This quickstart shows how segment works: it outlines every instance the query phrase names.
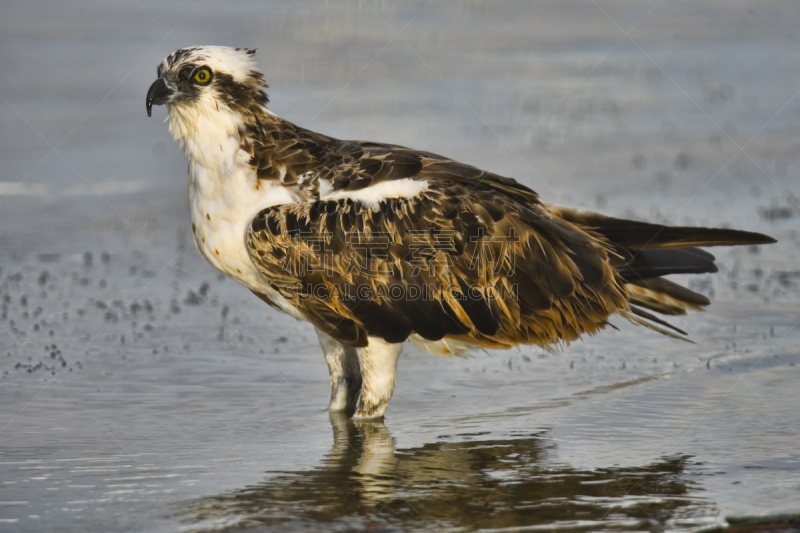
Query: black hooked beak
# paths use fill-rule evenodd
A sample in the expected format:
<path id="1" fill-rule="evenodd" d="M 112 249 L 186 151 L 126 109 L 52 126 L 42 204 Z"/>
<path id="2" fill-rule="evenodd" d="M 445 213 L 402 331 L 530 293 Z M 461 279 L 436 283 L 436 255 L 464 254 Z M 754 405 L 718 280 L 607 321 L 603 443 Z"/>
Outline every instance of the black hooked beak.
<path id="1" fill-rule="evenodd" d="M 174 93 L 167 85 L 166 80 L 162 77 L 160 77 L 151 85 L 147 93 L 146 103 L 147 114 L 150 118 L 153 105 L 161 105 L 168 102 Z"/>

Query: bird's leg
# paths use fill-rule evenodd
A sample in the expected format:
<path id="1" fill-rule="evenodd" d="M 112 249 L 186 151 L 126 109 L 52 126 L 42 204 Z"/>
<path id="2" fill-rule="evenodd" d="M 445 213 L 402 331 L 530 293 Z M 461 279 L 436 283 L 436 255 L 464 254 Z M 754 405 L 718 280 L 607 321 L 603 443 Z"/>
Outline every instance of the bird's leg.
<path id="1" fill-rule="evenodd" d="M 362 380 L 358 354 L 355 348 L 346 346 L 321 331 L 317 330 L 318 337 L 327 362 L 331 378 L 331 395 L 329 410 L 333 412 L 344 412 L 349 414 L 354 412 L 362 384 Z"/>
<path id="2" fill-rule="evenodd" d="M 394 389 L 398 356 L 402 348 L 402 343 L 388 343 L 379 337 L 369 337 L 369 343 L 367 347 L 357 349 L 363 383 L 361 393 L 354 417 L 363 419 L 383 417 Z"/>

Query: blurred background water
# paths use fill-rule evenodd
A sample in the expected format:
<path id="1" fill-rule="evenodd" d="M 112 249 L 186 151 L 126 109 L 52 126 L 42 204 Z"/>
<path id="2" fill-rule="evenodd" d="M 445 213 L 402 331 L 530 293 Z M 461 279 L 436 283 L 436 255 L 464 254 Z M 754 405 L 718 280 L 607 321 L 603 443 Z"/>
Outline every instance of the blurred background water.
<path id="1" fill-rule="evenodd" d="M 11 1 L 0 5 L 0 529 L 11 531 L 358 530 L 691 530 L 731 515 L 800 512 L 800 366 L 800 227 L 800 4 L 789 1 L 390 1 L 90 1 Z M 162 107 L 148 121 L 143 98 L 164 55 L 194 43 L 258 47 L 257 59 L 270 85 L 271 110 L 290 121 L 337 137 L 373 140 L 423 148 L 519 179 L 549 201 L 662 223 L 728 226 L 770 233 L 781 241 L 774 246 L 719 250 L 720 273 L 679 280 L 715 301 L 708 312 L 674 320 L 697 344 L 688 345 L 615 321 L 618 327 L 549 355 L 531 347 L 443 361 L 407 348 L 400 362 L 398 386 L 384 424 L 358 425 L 327 417 L 328 373 L 311 328 L 267 308 L 244 288 L 219 276 L 194 250 L 189 230 L 185 161 L 167 131 Z"/>

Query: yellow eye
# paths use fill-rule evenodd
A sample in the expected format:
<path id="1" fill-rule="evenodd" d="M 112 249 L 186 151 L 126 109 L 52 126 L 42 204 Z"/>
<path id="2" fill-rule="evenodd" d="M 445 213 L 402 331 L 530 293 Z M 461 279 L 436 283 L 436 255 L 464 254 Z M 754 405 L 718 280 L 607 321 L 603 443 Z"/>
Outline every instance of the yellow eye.
<path id="1" fill-rule="evenodd" d="M 204 84 L 209 82 L 211 78 L 211 72 L 206 68 L 202 68 L 195 73 L 194 77 L 195 81 L 199 83 Z"/>

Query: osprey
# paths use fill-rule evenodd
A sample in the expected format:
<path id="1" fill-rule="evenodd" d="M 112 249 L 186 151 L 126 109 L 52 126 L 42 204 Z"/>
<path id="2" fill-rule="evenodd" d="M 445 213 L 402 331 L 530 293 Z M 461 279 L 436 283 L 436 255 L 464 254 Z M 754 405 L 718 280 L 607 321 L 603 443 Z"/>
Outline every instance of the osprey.
<path id="1" fill-rule="evenodd" d="M 279 118 L 267 108 L 266 83 L 253 58 L 255 49 L 200 46 L 177 50 L 162 61 L 145 100 L 148 117 L 153 105 L 166 104 L 170 128 L 189 162 L 189 194 L 193 237 L 200 252 L 214 267 L 246 286 L 267 304 L 314 325 L 330 371 L 332 390 L 329 409 L 362 418 L 382 418 L 394 389 L 398 355 L 407 340 L 436 355 L 450 355 L 475 347 L 500 348 L 532 343 L 544 347 L 566 343 L 605 327 L 613 314 L 681 339 L 685 333 L 652 314 L 678 315 L 710 304 L 708 298 L 663 278 L 667 274 L 716 272 L 713 256 L 697 246 L 760 244 L 776 242 L 766 235 L 736 230 L 665 226 L 608 217 L 591 212 L 542 203 L 534 191 L 516 181 L 431 153 L 383 143 L 341 140 L 311 131 Z"/>

